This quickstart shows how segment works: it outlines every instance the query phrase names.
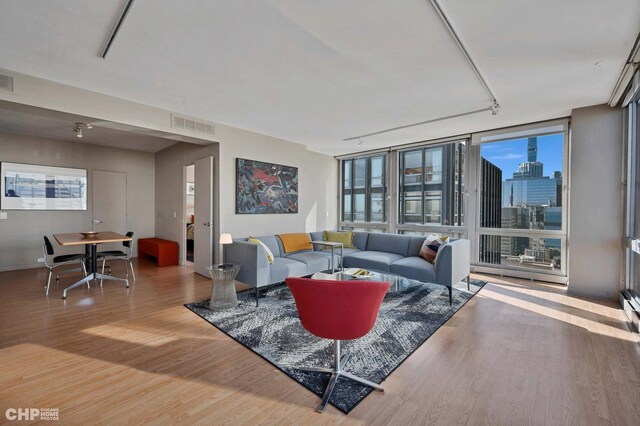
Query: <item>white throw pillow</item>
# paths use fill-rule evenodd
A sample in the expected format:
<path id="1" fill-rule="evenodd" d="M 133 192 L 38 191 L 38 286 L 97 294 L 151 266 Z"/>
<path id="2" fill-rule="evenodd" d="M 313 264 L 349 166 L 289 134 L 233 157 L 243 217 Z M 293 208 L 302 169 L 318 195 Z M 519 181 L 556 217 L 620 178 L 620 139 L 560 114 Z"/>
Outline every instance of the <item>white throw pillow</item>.
<path id="1" fill-rule="evenodd" d="M 249 242 L 257 244 L 262 246 L 266 252 L 269 263 L 270 264 L 272 264 L 274 260 L 274 256 L 272 252 L 267 246 L 266 244 L 259 240 L 253 237 L 249 237 L 248 240 Z"/>

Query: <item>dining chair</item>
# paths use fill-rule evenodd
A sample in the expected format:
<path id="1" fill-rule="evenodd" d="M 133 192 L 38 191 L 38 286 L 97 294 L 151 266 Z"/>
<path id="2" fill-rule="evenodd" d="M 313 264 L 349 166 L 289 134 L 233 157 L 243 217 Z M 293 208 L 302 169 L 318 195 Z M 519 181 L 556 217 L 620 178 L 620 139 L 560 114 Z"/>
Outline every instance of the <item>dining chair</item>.
<path id="1" fill-rule="evenodd" d="M 318 367 L 293 367 L 299 370 L 332 374 L 317 412 L 323 412 L 339 378 L 345 378 L 370 387 L 378 391 L 384 391 L 382 386 L 347 372 L 343 368 L 351 355 L 341 358 L 341 341 L 357 339 L 367 335 L 375 324 L 381 304 L 390 286 L 390 282 L 365 281 L 351 280 L 347 281 L 327 280 L 319 280 L 289 277 L 285 280 L 294 298 L 302 326 L 312 334 L 321 338 L 334 340 L 332 368 Z"/>
<path id="2" fill-rule="evenodd" d="M 131 245 L 132 241 L 123 241 L 122 243 L 124 248 L 122 251 L 118 250 L 107 251 L 99 252 L 97 253 L 98 261 L 102 261 L 102 274 L 104 274 L 105 268 L 105 264 L 107 260 L 118 260 L 120 259 L 124 261 L 125 265 L 126 278 L 128 279 L 129 274 L 128 271 L 130 267 L 134 282 L 136 279 L 134 269 L 131 260 L 132 253 L 132 249 Z M 134 233 L 130 231 L 126 233 L 126 237 L 133 237 Z M 99 284 L 102 286 L 102 279 Z M 111 272 L 111 268 L 109 266 L 109 272 Z"/>
<path id="3" fill-rule="evenodd" d="M 43 252 L 45 265 L 48 269 L 48 275 L 46 287 L 46 296 L 49 293 L 51 277 L 53 269 L 63 265 L 78 262 L 80 261 L 81 269 L 75 269 L 60 271 L 56 274 L 56 283 L 58 284 L 60 279 L 60 275 L 66 273 L 76 272 L 80 270 L 82 271 L 84 276 L 87 276 L 85 260 L 86 260 L 86 254 L 71 254 L 55 256 L 55 254 L 52 243 L 47 236 L 44 236 Z M 88 281 L 86 286 L 90 287 Z"/>

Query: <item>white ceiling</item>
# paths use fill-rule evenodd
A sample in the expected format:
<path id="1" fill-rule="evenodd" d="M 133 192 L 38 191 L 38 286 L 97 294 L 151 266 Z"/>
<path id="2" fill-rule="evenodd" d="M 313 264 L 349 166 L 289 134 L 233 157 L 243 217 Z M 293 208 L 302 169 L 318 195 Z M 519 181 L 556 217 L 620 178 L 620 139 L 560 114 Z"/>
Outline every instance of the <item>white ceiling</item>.
<path id="1" fill-rule="evenodd" d="M 100 121 L 90 117 L 75 115 L 28 106 L 15 103 L 0 101 L 0 131 L 31 135 L 36 136 L 69 141 L 80 144 L 88 144 L 108 146 L 118 148 L 152 152 L 157 152 L 178 142 L 154 135 L 144 134 L 145 130 L 110 122 Z M 78 138 L 74 130 L 77 122 L 93 124 L 93 128 L 84 130 L 82 138 Z"/>
<path id="2" fill-rule="evenodd" d="M 0 67 L 301 143 L 316 151 L 335 154 L 441 137 L 570 115 L 571 108 L 606 103 L 640 28 L 640 2 L 636 0 L 475 0 L 440 0 L 442 7 L 502 105 L 500 114 L 494 117 L 488 112 L 424 125 L 365 139 L 363 147 L 342 139 L 397 126 L 488 107 L 492 103 L 428 0 L 272 0 L 268 1 L 158 0 L 137 0 L 105 61 L 97 57 L 123 4 L 123 0 L 82 1 L 78 0 L 3 0 L 0 15 Z"/>

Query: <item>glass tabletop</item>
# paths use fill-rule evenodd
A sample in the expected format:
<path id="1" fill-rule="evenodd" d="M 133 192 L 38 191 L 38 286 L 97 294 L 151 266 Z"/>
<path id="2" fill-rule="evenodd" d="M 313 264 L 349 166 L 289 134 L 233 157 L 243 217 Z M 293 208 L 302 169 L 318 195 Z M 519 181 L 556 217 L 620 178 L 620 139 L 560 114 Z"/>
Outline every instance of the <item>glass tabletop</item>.
<path id="1" fill-rule="evenodd" d="M 356 280 L 383 281 L 390 282 L 391 285 L 388 293 L 392 293 L 404 290 L 409 286 L 410 280 L 404 277 L 387 272 L 373 270 L 371 269 L 366 269 L 369 273 L 369 275 L 363 276 L 356 276 L 346 273 L 347 269 L 343 272 L 339 271 L 332 274 L 330 269 L 315 273 L 311 277 L 312 279 L 345 281 Z M 360 268 L 351 268 L 355 270 Z"/>

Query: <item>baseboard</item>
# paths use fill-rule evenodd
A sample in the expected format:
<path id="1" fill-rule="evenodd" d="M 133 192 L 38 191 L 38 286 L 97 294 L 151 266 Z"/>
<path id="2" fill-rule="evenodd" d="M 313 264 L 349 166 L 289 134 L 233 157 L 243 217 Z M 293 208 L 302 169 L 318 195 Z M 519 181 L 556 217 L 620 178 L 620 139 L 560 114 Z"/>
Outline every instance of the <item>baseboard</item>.
<path id="1" fill-rule="evenodd" d="M 0 272 L 4 272 L 20 270 L 32 269 L 41 268 L 46 268 L 44 264 L 45 263 L 34 263 L 30 264 L 18 265 L 4 266 L 0 267 Z"/>
<path id="2" fill-rule="evenodd" d="M 577 289 L 571 286 L 570 282 L 567 288 L 567 294 L 571 296 L 585 297 L 597 299 L 617 300 L 618 296 L 618 291 L 613 292 L 593 290 Z"/>

